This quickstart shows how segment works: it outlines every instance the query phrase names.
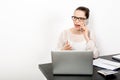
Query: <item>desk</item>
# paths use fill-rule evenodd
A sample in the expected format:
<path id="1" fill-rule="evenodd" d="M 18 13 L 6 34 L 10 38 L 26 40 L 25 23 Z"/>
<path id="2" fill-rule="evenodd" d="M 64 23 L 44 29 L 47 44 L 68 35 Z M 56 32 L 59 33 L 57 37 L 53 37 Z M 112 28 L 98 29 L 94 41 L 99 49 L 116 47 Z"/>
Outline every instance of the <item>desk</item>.
<path id="1" fill-rule="evenodd" d="M 53 76 L 52 69 L 52 63 L 49 63 L 45 64 L 39 64 L 39 68 L 47 79 L 50 80 L 120 80 L 120 74 L 120 70 L 118 70 L 119 73 L 116 74 L 112 76 L 106 77 L 103 76 L 97 73 L 97 71 L 102 69 L 103 68 L 95 67 L 94 65 L 93 70 L 93 75 L 91 76 Z M 118 62 L 116 60 L 112 59 L 112 56 L 114 55 L 110 55 L 108 56 L 104 56 L 100 57 L 102 58 L 110 60 Z"/>

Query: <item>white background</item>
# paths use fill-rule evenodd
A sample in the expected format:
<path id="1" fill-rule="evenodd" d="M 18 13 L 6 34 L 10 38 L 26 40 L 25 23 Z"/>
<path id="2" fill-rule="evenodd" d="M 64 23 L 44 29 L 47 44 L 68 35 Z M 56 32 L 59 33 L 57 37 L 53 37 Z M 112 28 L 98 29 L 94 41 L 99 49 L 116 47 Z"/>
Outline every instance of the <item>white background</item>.
<path id="1" fill-rule="evenodd" d="M 0 80 L 45 80 L 45 78 L 38 68 L 38 64 L 47 63 L 51 62 L 50 53 L 51 50 L 55 49 L 60 33 L 65 29 L 67 29 L 74 26 L 73 25 L 71 18 L 72 14 L 73 16 L 73 11 L 79 6 L 85 6 L 89 8 L 91 12 L 90 11 L 90 16 L 88 28 L 92 29 L 94 31 L 96 38 L 96 44 L 101 56 L 104 55 L 108 55 L 118 53 L 120 52 L 120 21 L 120 8 L 119 10 L 120 5 L 118 4 L 120 4 L 119 0 L 0 0 Z"/>

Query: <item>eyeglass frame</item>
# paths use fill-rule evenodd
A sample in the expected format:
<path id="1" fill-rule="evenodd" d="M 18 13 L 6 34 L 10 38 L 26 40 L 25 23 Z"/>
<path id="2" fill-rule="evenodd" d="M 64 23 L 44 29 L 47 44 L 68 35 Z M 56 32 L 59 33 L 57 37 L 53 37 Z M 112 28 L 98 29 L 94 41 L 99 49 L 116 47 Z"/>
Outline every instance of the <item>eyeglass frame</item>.
<path id="1" fill-rule="evenodd" d="M 84 21 L 88 19 L 81 17 L 71 16 L 72 20 L 75 21 L 78 19 L 78 21 Z"/>

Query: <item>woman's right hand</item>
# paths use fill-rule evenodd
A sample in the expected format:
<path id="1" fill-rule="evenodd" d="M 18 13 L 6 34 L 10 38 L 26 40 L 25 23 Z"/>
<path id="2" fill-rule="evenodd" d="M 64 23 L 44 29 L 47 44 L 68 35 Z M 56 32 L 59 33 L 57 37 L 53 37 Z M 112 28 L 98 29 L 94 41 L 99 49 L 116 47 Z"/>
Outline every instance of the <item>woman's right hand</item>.
<path id="1" fill-rule="evenodd" d="M 62 50 L 72 50 L 72 48 L 69 43 L 68 40 L 63 47 Z"/>

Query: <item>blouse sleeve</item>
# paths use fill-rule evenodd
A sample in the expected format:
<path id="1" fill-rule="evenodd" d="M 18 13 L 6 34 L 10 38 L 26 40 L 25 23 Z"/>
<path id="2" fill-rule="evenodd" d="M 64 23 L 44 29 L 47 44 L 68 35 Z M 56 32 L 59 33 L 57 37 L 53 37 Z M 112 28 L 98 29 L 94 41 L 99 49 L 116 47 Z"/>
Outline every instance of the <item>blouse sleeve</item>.
<path id="1" fill-rule="evenodd" d="M 95 36 L 91 31 L 89 34 L 90 39 L 87 43 L 87 48 L 86 46 L 87 50 L 92 50 L 93 52 L 93 57 L 96 58 L 99 56 L 99 53 L 96 47 L 95 42 Z"/>
<path id="2" fill-rule="evenodd" d="M 64 45 L 67 40 L 67 31 L 65 29 L 60 35 L 59 39 L 58 40 L 57 46 L 57 50 L 61 50 L 62 49 Z"/>

